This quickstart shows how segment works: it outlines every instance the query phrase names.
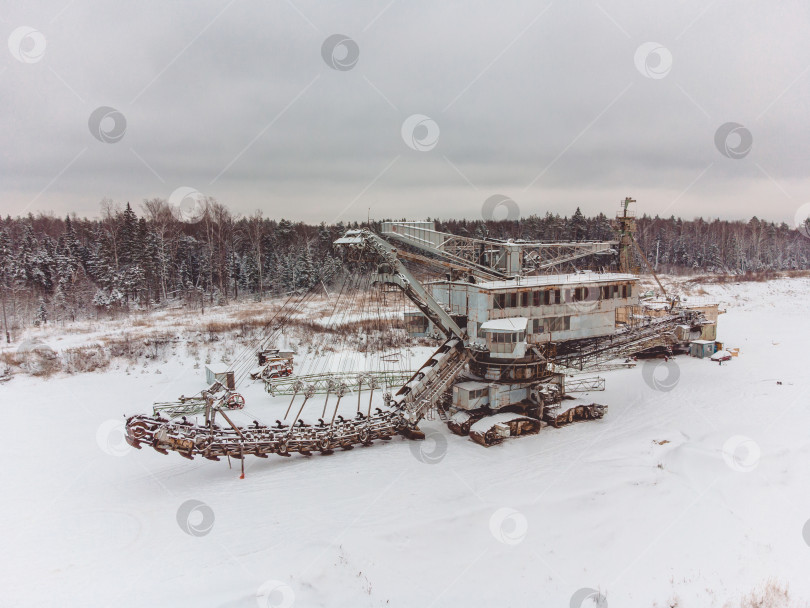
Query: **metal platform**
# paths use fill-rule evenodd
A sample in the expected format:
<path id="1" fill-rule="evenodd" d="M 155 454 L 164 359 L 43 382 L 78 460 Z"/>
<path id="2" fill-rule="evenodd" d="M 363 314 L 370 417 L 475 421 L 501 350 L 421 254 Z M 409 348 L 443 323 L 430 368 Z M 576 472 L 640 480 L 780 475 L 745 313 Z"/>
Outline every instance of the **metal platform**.
<path id="1" fill-rule="evenodd" d="M 187 400 L 178 402 L 171 402 L 155 403 L 153 406 L 153 415 L 157 416 L 162 413 L 166 415 L 171 419 L 183 416 L 195 415 L 204 412 L 206 403 L 204 399 L 192 398 Z"/>
<path id="2" fill-rule="evenodd" d="M 336 372 L 328 373 L 290 376 L 285 378 L 265 379 L 265 390 L 273 396 L 282 395 L 291 395 L 303 391 L 305 387 L 314 387 L 314 394 L 325 394 L 332 387 L 343 384 L 349 393 L 357 389 L 367 389 L 371 387 L 388 389 L 402 386 L 406 382 L 414 375 L 415 371 L 370 371 L 368 372 Z"/>
<path id="3" fill-rule="evenodd" d="M 594 377 L 582 378 L 567 378 L 565 381 L 565 393 L 581 392 L 604 391 L 605 389 L 605 379 L 599 376 Z"/>

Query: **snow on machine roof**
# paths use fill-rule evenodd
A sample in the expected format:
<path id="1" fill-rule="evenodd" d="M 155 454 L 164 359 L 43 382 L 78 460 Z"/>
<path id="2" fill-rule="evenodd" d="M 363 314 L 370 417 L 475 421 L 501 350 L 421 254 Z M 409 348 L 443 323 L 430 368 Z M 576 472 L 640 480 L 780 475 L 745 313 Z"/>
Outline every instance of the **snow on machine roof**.
<path id="1" fill-rule="evenodd" d="M 585 283 L 601 283 L 623 281 L 637 281 L 638 277 L 632 274 L 618 273 L 600 273 L 589 271 L 578 272 L 579 273 L 551 275 L 543 275 L 523 277 L 518 280 L 502 280 L 477 282 L 475 286 L 486 289 L 500 289 L 522 287 L 570 285 Z"/>
<path id="2" fill-rule="evenodd" d="M 495 319 L 484 322 L 481 326 L 481 330 L 496 331 L 522 331 L 526 329 L 528 321 L 528 318 L 524 317 L 509 317 L 511 318 Z"/>

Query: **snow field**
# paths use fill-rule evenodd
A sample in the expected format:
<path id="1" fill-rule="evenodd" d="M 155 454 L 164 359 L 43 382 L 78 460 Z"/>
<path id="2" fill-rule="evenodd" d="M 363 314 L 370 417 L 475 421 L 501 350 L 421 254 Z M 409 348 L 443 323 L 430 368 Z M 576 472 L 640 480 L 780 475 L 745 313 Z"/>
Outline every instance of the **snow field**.
<path id="1" fill-rule="evenodd" d="M 2 606 L 416 606 L 567 606 L 594 591 L 612 606 L 738 607 L 747 595 L 771 582 L 789 589 L 789 601 L 774 606 L 803 606 L 810 600 L 810 540 L 806 525 L 810 517 L 810 404 L 806 366 L 810 280 L 794 279 L 769 282 L 704 286 L 709 295 L 729 305 L 719 322 L 719 338 L 741 355 L 722 365 L 687 357 L 642 363 L 635 369 L 606 372 L 607 391 L 581 396 L 582 401 L 609 404 L 605 419 L 553 429 L 486 448 L 451 434 L 439 420 L 422 422 L 426 442 L 393 441 L 326 456 L 248 459 L 246 480 L 239 479 L 239 463 L 192 461 L 120 443 L 121 415 L 150 411 L 152 401 L 170 400 L 204 387 L 202 371 L 186 356 L 149 366 L 147 373 L 127 373 L 125 369 L 44 379 L 18 375 L 0 388 L 6 432 L 2 447 L 0 526 L 5 558 L 0 574 Z M 289 398 L 270 398 L 256 385 L 247 390 L 247 412 L 271 423 Z"/>

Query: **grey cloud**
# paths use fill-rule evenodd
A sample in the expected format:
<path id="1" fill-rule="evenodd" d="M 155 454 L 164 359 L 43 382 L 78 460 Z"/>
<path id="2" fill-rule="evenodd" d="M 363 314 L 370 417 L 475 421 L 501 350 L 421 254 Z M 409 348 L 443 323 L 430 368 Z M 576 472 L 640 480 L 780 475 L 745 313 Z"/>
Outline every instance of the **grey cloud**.
<path id="1" fill-rule="evenodd" d="M 33 3 L 7 10 L 2 27 L 6 38 L 18 24 L 40 29 L 49 41 L 42 61 L 25 65 L 6 52 L 0 64 L 3 141 L 1 211 L 14 214 L 26 209 L 95 214 L 102 196 L 133 201 L 170 194 L 177 186 L 191 186 L 246 214 L 260 206 L 269 215 L 314 221 L 332 218 L 354 200 L 346 218 L 365 217 L 369 205 L 377 216 L 476 216 L 485 198 L 497 192 L 513 197 L 524 211 L 572 213 L 571 205 L 610 213 L 621 196 L 637 194 L 642 211 L 739 217 L 756 214 L 787 221 L 808 197 L 806 101 L 810 87 L 807 7 L 798 2 L 779 3 L 778 8 L 722 3 L 639 4 L 628 2 L 472 5 L 468 3 L 389 2 L 326 5 L 301 1 L 289 3 L 189 2 L 149 5 L 126 3 Z M 723 157 L 714 146 L 715 129 L 730 120 L 747 126 L 753 135 L 752 153 L 739 161 Z M 399 133 L 404 119 L 416 113 L 430 116 L 441 129 L 437 146 L 426 153 L 407 148 Z M 127 131 L 119 143 L 103 144 L 90 135 L 87 119 L 98 106 L 112 106 L 126 115 Z M 350 71 L 332 70 L 321 58 L 321 43 L 335 32 L 352 37 L 360 48 L 360 59 Z M 644 78 L 633 61 L 637 47 L 653 40 L 672 52 L 672 68 L 662 79 Z"/>

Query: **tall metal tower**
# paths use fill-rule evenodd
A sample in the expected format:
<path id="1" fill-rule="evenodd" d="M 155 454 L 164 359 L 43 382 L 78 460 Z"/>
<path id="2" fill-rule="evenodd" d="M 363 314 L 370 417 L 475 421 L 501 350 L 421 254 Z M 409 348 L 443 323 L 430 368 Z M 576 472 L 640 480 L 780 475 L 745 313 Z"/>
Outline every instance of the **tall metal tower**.
<path id="1" fill-rule="evenodd" d="M 636 210 L 630 208 L 631 203 L 635 203 L 637 201 L 627 196 L 622 202 L 614 224 L 619 237 L 619 266 L 620 272 L 634 274 L 638 274 L 640 270 L 635 261 L 634 251 L 636 246 L 634 240 L 634 235 L 636 231 Z"/>

